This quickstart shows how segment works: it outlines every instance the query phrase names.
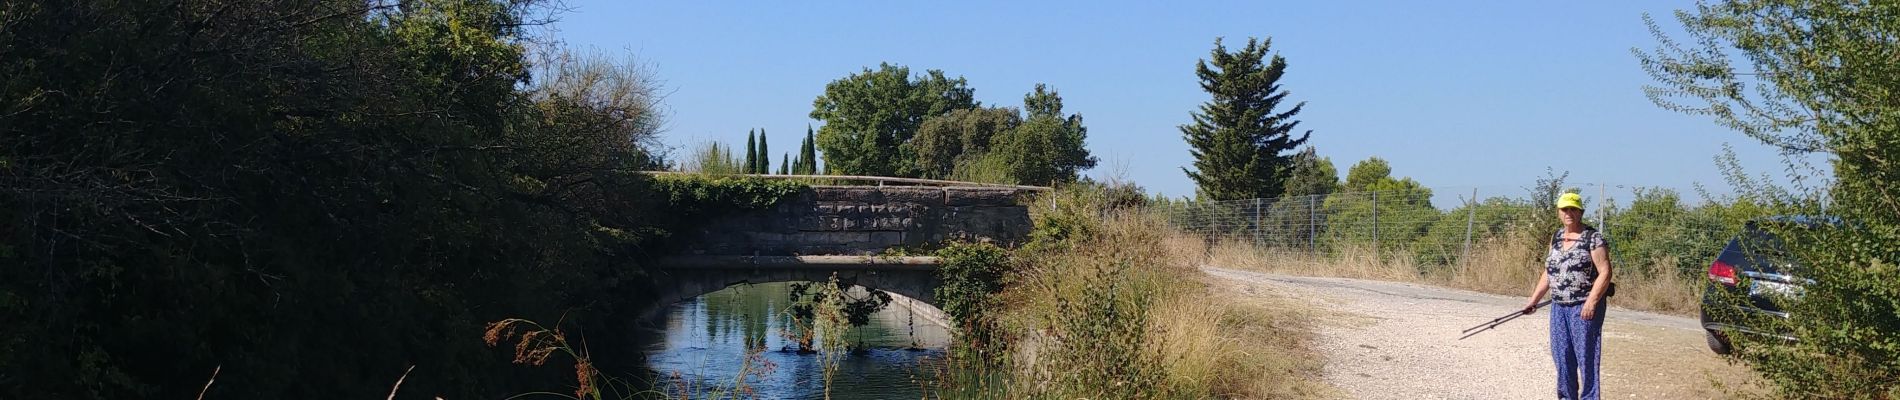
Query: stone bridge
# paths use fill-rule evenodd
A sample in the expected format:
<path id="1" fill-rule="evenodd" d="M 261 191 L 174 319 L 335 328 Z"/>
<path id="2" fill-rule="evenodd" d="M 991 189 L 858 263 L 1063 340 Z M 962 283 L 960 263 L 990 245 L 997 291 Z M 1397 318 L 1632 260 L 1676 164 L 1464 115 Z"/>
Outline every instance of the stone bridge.
<path id="1" fill-rule="evenodd" d="M 740 284 L 797 281 L 826 281 L 835 272 L 841 280 L 893 294 L 894 304 L 910 307 L 924 317 L 943 325 L 941 312 L 937 310 L 933 293 L 938 284 L 935 257 L 881 255 L 888 249 L 927 246 L 951 240 L 989 241 L 1008 245 L 1025 239 L 1031 227 L 1026 198 L 1036 187 L 816 186 L 772 208 L 709 220 L 682 234 L 684 252 L 659 262 L 659 300 L 648 315 L 655 315 L 671 304 Z"/>

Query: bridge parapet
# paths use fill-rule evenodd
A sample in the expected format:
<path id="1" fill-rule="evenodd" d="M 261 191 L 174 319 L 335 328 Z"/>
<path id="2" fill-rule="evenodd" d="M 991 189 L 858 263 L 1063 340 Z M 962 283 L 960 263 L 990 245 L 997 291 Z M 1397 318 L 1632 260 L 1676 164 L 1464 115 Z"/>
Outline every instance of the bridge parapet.
<path id="1" fill-rule="evenodd" d="M 700 225 L 685 236 L 686 255 L 852 255 L 875 254 L 894 247 L 926 245 L 951 240 L 966 240 L 1014 243 L 1025 239 L 1031 227 L 1027 206 L 1023 205 L 1030 190 L 1006 187 L 844 186 L 814 186 L 809 190 L 768 209 L 722 217 Z"/>

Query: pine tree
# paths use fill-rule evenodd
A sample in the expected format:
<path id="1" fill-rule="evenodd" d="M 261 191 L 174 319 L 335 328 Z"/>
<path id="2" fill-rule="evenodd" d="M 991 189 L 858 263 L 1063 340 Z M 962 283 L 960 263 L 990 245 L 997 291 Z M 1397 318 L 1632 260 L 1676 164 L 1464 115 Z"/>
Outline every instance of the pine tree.
<path id="1" fill-rule="evenodd" d="M 1183 169 L 1197 184 L 1199 197 L 1208 200 L 1229 200 L 1278 197 L 1283 191 L 1285 179 L 1290 169 L 1292 158 L 1287 152 L 1305 143 L 1312 131 L 1306 131 L 1296 138 L 1291 135 L 1298 123 L 1293 117 L 1303 108 L 1302 102 L 1281 113 L 1274 110 L 1288 94 L 1277 85 L 1286 68 L 1286 60 L 1277 54 L 1265 63 L 1271 40 L 1250 39 L 1244 48 L 1230 54 L 1217 38 L 1211 60 L 1197 61 L 1196 72 L 1202 87 L 1213 98 L 1192 115 L 1195 123 L 1179 126 L 1195 160 L 1193 170 Z"/>
<path id="2" fill-rule="evenodd" d="M 757 169 L 757 145 L 755 141 L 756 130 L 748 130 L 747 148 L 744 160 L 744 168 L 742 173 L 754 173 Z"/>

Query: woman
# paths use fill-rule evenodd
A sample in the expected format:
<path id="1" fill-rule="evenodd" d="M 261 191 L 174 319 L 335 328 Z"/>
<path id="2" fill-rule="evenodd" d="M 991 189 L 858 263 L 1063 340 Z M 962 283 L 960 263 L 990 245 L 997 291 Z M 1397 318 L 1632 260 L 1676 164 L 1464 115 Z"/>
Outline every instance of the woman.
<path id="1" fill-rule="evenodd" d="M 1565 193 L 1557 200 L 1558 216 L 1564 227 L 1552 238 L 1546 259 L 1545 272 L 1539 280 L 1522 312 L 1528 314 L 1535 312 L 1539 302 L 1548 293 L 1551 301 L 1550 324 L 1550 342 L 1557 373 L 1557 392 L 1560 399 L 1599 399 L 1599 372 L 1603 319 L 1612 272 L 1607 242 L 1597 230 L 1584 224 L 1581 196 L 1575 193 Z"/>

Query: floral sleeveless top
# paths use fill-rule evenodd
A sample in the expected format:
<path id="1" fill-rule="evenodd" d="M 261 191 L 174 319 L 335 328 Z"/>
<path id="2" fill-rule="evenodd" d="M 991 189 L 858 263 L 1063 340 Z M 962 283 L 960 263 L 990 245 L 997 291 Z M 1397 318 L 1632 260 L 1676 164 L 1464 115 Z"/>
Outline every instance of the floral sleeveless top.
<path id="1" fill-rule="evenodd" d="M 1566 250 L 1562 239 L 1563 231 L 1559 230 L 1551 242 L 1546 261 L 1546 271 L 1549 283 L 1551 299 L 1553 303 L 1564 305 L 1576 305 L 1586 301 L 1598 274 L 1591 252 L 1598 248 L 1607 248 L 1608 243 L 1601 233 L 1593 228 L 1585 227 L 1574 247 Z"/>

